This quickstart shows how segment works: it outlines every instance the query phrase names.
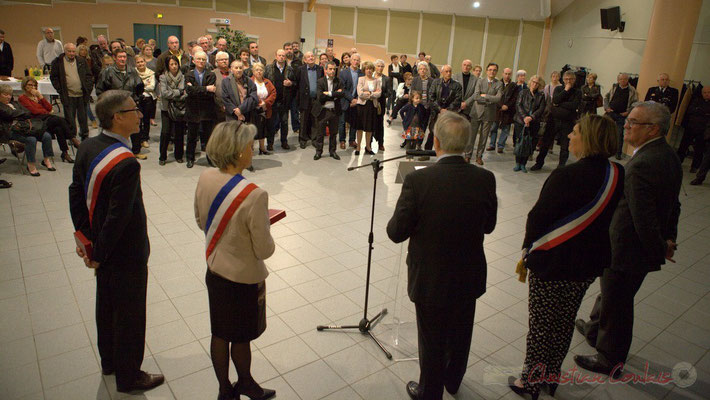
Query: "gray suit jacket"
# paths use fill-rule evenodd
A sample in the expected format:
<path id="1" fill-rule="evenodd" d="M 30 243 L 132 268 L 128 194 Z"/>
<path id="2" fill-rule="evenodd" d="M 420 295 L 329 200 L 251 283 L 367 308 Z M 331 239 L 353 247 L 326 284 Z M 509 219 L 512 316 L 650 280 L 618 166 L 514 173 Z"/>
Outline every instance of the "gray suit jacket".
<path id="1" fill-rule="evenodd" d="M 477 80 L 476 76 L 471 73 L 470 76 L 468 85 L 465 92 L 462 93 L 462 101 L 466 101 L 466 107 L 463 111 L 466 115 L 470 115 L 471 111 L 474 101 L 474 94 Z M 452 79 L 458 82 L 461 86 L 463 91 L 463 75 L 460 71 L 459 73 L 453 75 Z"/>
<path id="2" fill-rule="evenodd" d="M 474 96 L 474 105 L 471 111 L 471 117 L 482 121 L 489 121 L 491 122 L 496 120 L 497 103 L 501 102 L 503 85 L 501 81 L 497 79 L 494 79 L 489 89 L 488 80 L 486 76 L 477 81 Z M 486 94 L 486 96 L 482 98 L 481 94 Z"/>
<path id="3" fill-rule="evenodd" d="M 680 212 L 679 192 L 682 178 L 682 169 L 677 155 L 663 137 L 661 139 L 643 145 L 625 166 L 624 197 L 620 200 L 611 222 L 610 233 L 612 256 L 611 269 L 634 273 L 644 273 L 657 270 L 665 263 L 665 256 L 667 247 L 666 240 L 676 240 L 678 219 Z"/>

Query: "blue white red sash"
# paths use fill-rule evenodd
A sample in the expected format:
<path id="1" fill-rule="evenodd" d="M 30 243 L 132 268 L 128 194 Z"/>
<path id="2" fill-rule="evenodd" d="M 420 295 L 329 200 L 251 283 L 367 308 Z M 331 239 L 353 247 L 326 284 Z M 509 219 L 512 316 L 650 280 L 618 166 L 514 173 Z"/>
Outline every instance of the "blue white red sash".
<path id="1" fill-rule="evenodd" d="M 108 147 L 98 154 L 91 163 L 86 178 L 85 195 L 87 208 L 89 212 L 89 220 L 91 221 L 98 196 L 100 192 L 102 182 L 110 170 L 121 161 L 125 159 L 135 157 L 131 150 L 122 143 L 118 142 Z"/>
<path id="2" fill-rule="evenodd" d="M 237 174 L 232 178 L 222 187 L 213 201 L 210 207 L 205 228 L 206 240 L 206 258 L 209 258 L 234 213 L 244 200 L 258 186 L 247 181 L 241 174 Z"/>
<path id="3" fill-rule="evenodd" d="M 606 208 L 614 194 L 619 178 L 619 170 L 616 164 L 609 162 L 602 186 L 592 201 L 579 210 L 555 222 L 547 233 L 531 244 L 530 253 L 536 250 L 549 250 L 563 243 L 577 235 L 593 222 Z"/>

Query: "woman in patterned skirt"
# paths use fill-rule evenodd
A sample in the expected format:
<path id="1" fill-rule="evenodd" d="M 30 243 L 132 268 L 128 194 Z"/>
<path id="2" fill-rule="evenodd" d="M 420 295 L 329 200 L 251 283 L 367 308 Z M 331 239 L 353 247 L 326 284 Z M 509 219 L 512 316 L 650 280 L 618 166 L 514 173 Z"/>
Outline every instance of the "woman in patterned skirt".
<path id="1" fill-rule="evenodd" d="M 557 387 L 561 365 L 568 351 L 574 329 L 576 315 L 588 286 L 611 264 L 611 247 L 608 231 L 616 205 L 623 193 L 623 167 L 607 159 L 616 152 L 618 133 L 614 122 L 605 116 L 585 115 L 575 126 L 570 135 L 570 150 L 580 161 L 553 171 L 543 186 L 538 200 L 528 215 L 523 246 L 525 266 L 529 272 L 529 326 L 526 355 L 521 378 L 509 377 L 509 388 L 519 395 L 528 393 L 536 400 L 543 384 L 548 384 L 551 396 Z"/>

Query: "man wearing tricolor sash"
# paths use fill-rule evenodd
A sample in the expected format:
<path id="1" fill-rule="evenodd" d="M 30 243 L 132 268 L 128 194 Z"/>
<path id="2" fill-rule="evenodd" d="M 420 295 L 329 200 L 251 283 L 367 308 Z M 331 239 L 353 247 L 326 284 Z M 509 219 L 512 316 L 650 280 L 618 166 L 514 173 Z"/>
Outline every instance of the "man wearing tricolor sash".
<path id="1" fill-rule="evenodd" d="M 96 112 L 103 129 L 102 133 L 83 142 L 78 152 L 73 171 L 73 180 L 69 188 L 70 209 L 74 227 L 90 241 L 92 250 L 91 259 L 77 246 L 77 253 L 89 268 L 95 269 L 97 283 L 96 306 L 97 342 L 104 376 L 116 373 L 116 385 L 119 392 L 150 389 L 163 383 L 163 376 L 142 372 L 140 367 L 144 357 L 146 314 L 147 266 L 150 249 L 140 179 L 140 166 L 131 150 L 130 136 L 138 130 L 141 115 L 129 91 L 108 90 L 98 98 Z"/>

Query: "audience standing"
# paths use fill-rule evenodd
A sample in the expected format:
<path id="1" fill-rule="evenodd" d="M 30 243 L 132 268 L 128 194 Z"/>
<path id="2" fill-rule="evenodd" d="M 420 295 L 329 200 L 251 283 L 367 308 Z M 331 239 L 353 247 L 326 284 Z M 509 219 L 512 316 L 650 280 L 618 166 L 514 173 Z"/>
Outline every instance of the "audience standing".
<path id="1" fill-rule="evenodd" d="M 501 82 L 496 77 L 498 70 L 498 65 L 494 63 L 489 63 L 486 68 L 486 78 L 481 78 L 477 80 L 476 88 L 474 94 L 474 104 L 471 111 L 471 121 L 472 133 L 467 151 L 467 162 L 472 158 L 477 135 L 478 135 L 478 144 L 476 150 L 476 157 L 475 162 L 479 165 L 484 165 L 482 157 L 491 128 L 496 119 L 497 104 L 501 101 L 503 86 Z"/>
<path id="2" fill-rule="evenodd" d="M 323 70 L 319 65 L 315 64 L 315 55 L 311 52 L 305 52 L 303 59 L 305 63 L 300 69 L 298 76 L 299 102 L 301 121 L 300 120 L 299 143 L 301 149 L 305 149 L 308 142 L 314 140 L 314 118 L 312 112 L 312 108 L 317 96 L 317 80 L 324 76 Z"/>
<path id="3" fill-rule="evenodd" d="M 586 79 L 586 84 L 581 88 L 582 92 L 582 96 L 580 108 L 580 115 L 589 114 L 597 114 L 597 108 L 602 105 L 603 100 L 602 98 L 600 85 L 596 84 L 597 74 L 593 73 L 588 73 Z"/>
<path id="4" fill-rule="evenodd" d="M 315 119 L 316 131 L 314 142 L 316 153 L 313 160 L 319 160 L 322 156 L 324 141 L 326 134 L 326 128 L 329 132 L 329 156 L 337 160 L 341 159 L 336 152 L 337 144 L 336 133 L 338 129 L 342 109 L 340 101 L 344 96 L 344 91 L 343 86 L 336 74 L 337 66 L 333 61 L 326 64 L 325 75 L 317 81 L 317 97 L 312 108 L 312 112 Z"/>
<path id="5" fill-rule="evenodd" d="M 60 54 L 51 64 L 51 69 L 50 78 L 52 85 L 59 94 L 64 110 L 64 115 L 70 125 L 74 136 L 77 132 L 76 122 L 78 118 L 81 139 L 85 140 L 89 133 L 86 106 L 90 103 L 91 95 L 93 88 L 93 78 L 89 67 L 84 58 L 76 56 L 76 46 L 72 43 L 67 43 L 64 47 L 64 53 Z"/>
<path id="6" fill-rule="evenodd" d="M 346 149 L 346 130 L 347 128 L 349 146 L 354 148 L 357 147 L 356 136 L 358 116 L 357 105 L 358 98 L 357 91 L 358 82 L 360 77 L 364 76 L 364 72 L 360 68 L 360 55 L 354 52 L 350 57 L 350 61 L 349 68 L 343 69 L 340 73 L 340 80 L 343 85 L 344 93 L 341 103 L 343 111 L 340 118 L 339 129 L 339 133 L 340 149 Z"/>
<path id="7" fill-rule="evenodd" d="M 141 54 L 136 57 L 136 70 L 144 85 L 144 90 L 139 99 L 138 105 L 143 115 L 141 119 L 139 138 L 142 147 L 147 148 L 149 147 L 150 136 L 151 118 L 155 113 L 156 103 L 157 99 L 156 92 L 156 83 L 154 71 L 147 67 L 145 59 Z"/>
<path id="8" fill-rule="evenodd" d="M 213 71 L 215 75 L 215 86 L 216 88 L 214 98 L 216 106 L 216 123 L 223 122 L 226 120 L 225 112 L 225 108 L 222 96 L 222 82 L 224 79 L 229 77 L 231 71 L 229 67 L 230 63 L 230 58 L 228 53 L 220 50 L 216 52 L 213 58 L 216 67 Z"/>
<path id="9" fill-rule="evenodd" d="M 44 71 L 48 71 L 52 63 L 59 55 L 63 53 L 64 49 L 61 41 L 55 39 L 53 29 L 48 27 L 43 30 L 44 38 L 38 42 L 36 52 L 37 60 Z"/>
<path id="10" fill-rule="evenodd" d="M 14 58 L 12 50 L 10 44 L 5 41 L 5 31 L 0 29 L 0 76 L 12 76 L 12 71 L 14 68 Z"/>
<path id="11" fill-rule="evenodd" d="M 516 165 L 513 170 L 527 172 L 526 164 L 534 149 L 534 141 L 537 137 L 544 114 L 546 104 L 544 96 L 541 89 L 542 85 L 542 78 L 534 74 L 528 84 L 528 88 L 520 91 L 518 97 L 516 104 L 516 111 L 514 119 L 514 136 L 519 138 L 515 149 Z"/>
<path id="12" fill-rule="evenodd" d="M 188 55 L 184 53 L 180 46 L 179 39 L 175 36 L 169 36 L 167 42 L 168 50 L 160 54 L 157 60 L 156 79 L 159 79 L 161 75 L 165 72 L 168 66 L 168 60 L 171 56 L 175 56 L 178 61 L 178 64 L 183 74 L 187 72 L 189 61 Z"/>
<path id="13" fill-rule="evenodd" d="M 701 92 L 701 97 L 696 97 L 692 99 L 686 111 L 683 123 L 684 132 L 677 154 L 682 164 L 686 156 L 690 145 L 693 145 L 693 156 L 689 173 L 695 173 L 699 167 L 701 169 L 698 173 L 699 184 L 704 180 L 705 175 L 701 173 L 703 169 L 701 165 L 708 165 L 707 144 L 708 136 L 710 133 L 710 86 L 704 86 Z M 707 173 L 707 167 L 704 172 Z"/>
<path id="14" fill-rule="evenodd" d="M 636 90 L 633 86 L 629 85 L 629 78 L 628 74 L 622 73 L 617 76 L 617 84 L 614 84 L 604 97 L 603 104 L 606 114 L 616 122 L 618 131 L 623 132 L 626 118 L 629 114 L 632 108 L 634 103 L 638 102 L 638 95 Z M 619 139 L 619 145 L 617 150 L 616 159 L 619 160 L 623 158 L 623 134 Z"/>
<path id="15" fill-rule="evenodd" d="M 662 73 L 658 75 L 657 83 L 658 81 L 658 86 L 649 88 L 645 96 L 645 101 L 654 101 L 665 105 L 671 114 L 675 112 L 678 102 L 678 90 L 669 86 L 670 80 L 668 73 Z"/>
<path id="16" fill-rule="evenodd" d="M 365 154 L 372 155 L 376 154 L 371 149 L 370 145 L 372 140 L 372 136 L 376 129 L 377 121 L 377 108 L 376 104 L 379 105 L 379 98 L 382 94 L 382 80 L 374 77 L 375 67 L 373 63 L 368 61 L 364 63 L 362 68 L 365 74 L 358 79 L 357 90 L 357 108 L 358 112 L 357 123 L 357 146 L 354 154 L 359 156 L 361 147 L 363 143 L 363 131 L 365 134 Z"/>
<path id="17" fill-rule="evenodd" d="M 265 148 L 265 140 L 271 129 L 270 124 L 273 110 L 272 108 L 277 96 L 277 92 L 272 82 L 264 77 L 264 72 L 265 68 L 263 64 L 259 63 L 254 63 L 252 67 L 253 74 L 252 79 L 256 86 L 256 91 L 258 103 L 254 112 L 252 112 L 252 122 L 257 128 L 257 134 L 255 138 L 259 144 L 259 155 L 268 155 L 272 154 Z"/>
<path id="18" fill-rule="evenodd" d="M 472 73 L 473 63 L 467 59 L 462 62 L 462 67 L 461 72 L 454 75 L 453 79 L 459 83 L 462 88 L 462 95 L 460 107 L 458 111 L 468 119 L 470 119 L 471 109 L 475 99 L 474 95 L 476 84 L 478 77 Z"/>
<path id="19" fill-rule="evenodd" d="M 460 107 L 462 96 L 462 87 L 458 82 L 452 79 L 452 68 L 448 65 L 443 65 L 440 73 L 441 78 L 434 80 L 429 90 L 430 115 L 429 124 L 430 129 L 425 144 L 425 149 L 430 151 L 433 147 L 433 139 L 436 133 L 433 130 L 439 116 L 447 111 L 457 112 Z"/>
<path id="20" fill-rule="evenodd" d="M 208 141 L 216 120 L 216 104 L 214 98 L 216 77 L 214 73 L 207 68 L 207 57 L 206 53 L 202 51 L 197 51 L 192 59 L 196 67 L 185 74 L 185 88 L 187 95 L 186 103 L 187 137 L 186 154 L 187 162 L 186 164 L 187 168 L 192 168 L 195 161 L 196 143 L 199 136 L 201 146 L 204 150 Z"/>
<path id="21" fill-rule="evenodd" d="M 290 147 L 288 143 L 288 117 L 291 103 L 294 96 L 295 84 L 295 75 L 292 66 L 287 63 L 287 54 L 285 50 L 281 49 L 276 51 L 276 57 L 273 63 L 266 66 L 264 76 L 271 81 L 276 90 L 277 96 L 272 108 L 272 118 L 267 140 L 267 150 L 272 152 L 275 139 L 276 132 L 280 130 L 280 141 L 282 149 L 288 150 Z"/>
<path id="22" fill-rule="evenodd" d="M 185 80 L 184 76 L 180 70 L 179 60 L 176 56 L 171 55 L 166 59 L 168 65 L 165 73 L 160 76 L 159 81 L 159 90 L 161 102 L 161 119 L 162 123 L 159 148 L 159 165 L 165 165 L 167 158 L 167 153 L 170 140 L 172 139 L 174 143 L 174 155 L 177 162 L 182 164 L 184 152 L 184 140 L 186 125 L 186 104 L 187 94 L 185 88 Z"/>
<path id="23" fill-rule="evenodd" d="M 375 130 L 372 138 L 378 143 L 378 152 L 385 151 L 384 142 L 384 116 L 386 112 L 386 108 L 387 100 L 390 96 L 391 86 L 389 77 L 383 74 L 385 64 L 383 60 L 377 59 L 374 64 L 375 69 L 374 77 L 381 80 L 382 93 L 378 99 L 376 105 L 377 113 Z"/>
<path id="24" fill-rule="evenodd" d="M 492 151 L 496 149 L 496 141 L 498 138 L 498 132 L 500 129 L 500 139 L 497 146 L 498 153 L 503 153 L 515 110 L 515 103 L 517 91 L 517 87 L 516 83 L 512 81 L 512 69 L 508 68 L 504 68 L 501 82 L 503 86 L 501 100 L 496 106 L 496 121 L 492 124 L 490 132 L 490 141 L 489 145 L 485 150 Z"/>
<path id="25" fill-rule="evenodd" d="M 248 44 L 249 60 L 249 64 L 252 65 L 257 63 L 261 63 L 262 65 L 266 65 L 267 63 L 264 57 L 259 56 L 259 48 L 258 43 L 254 42 L 249 42 Z"/>

